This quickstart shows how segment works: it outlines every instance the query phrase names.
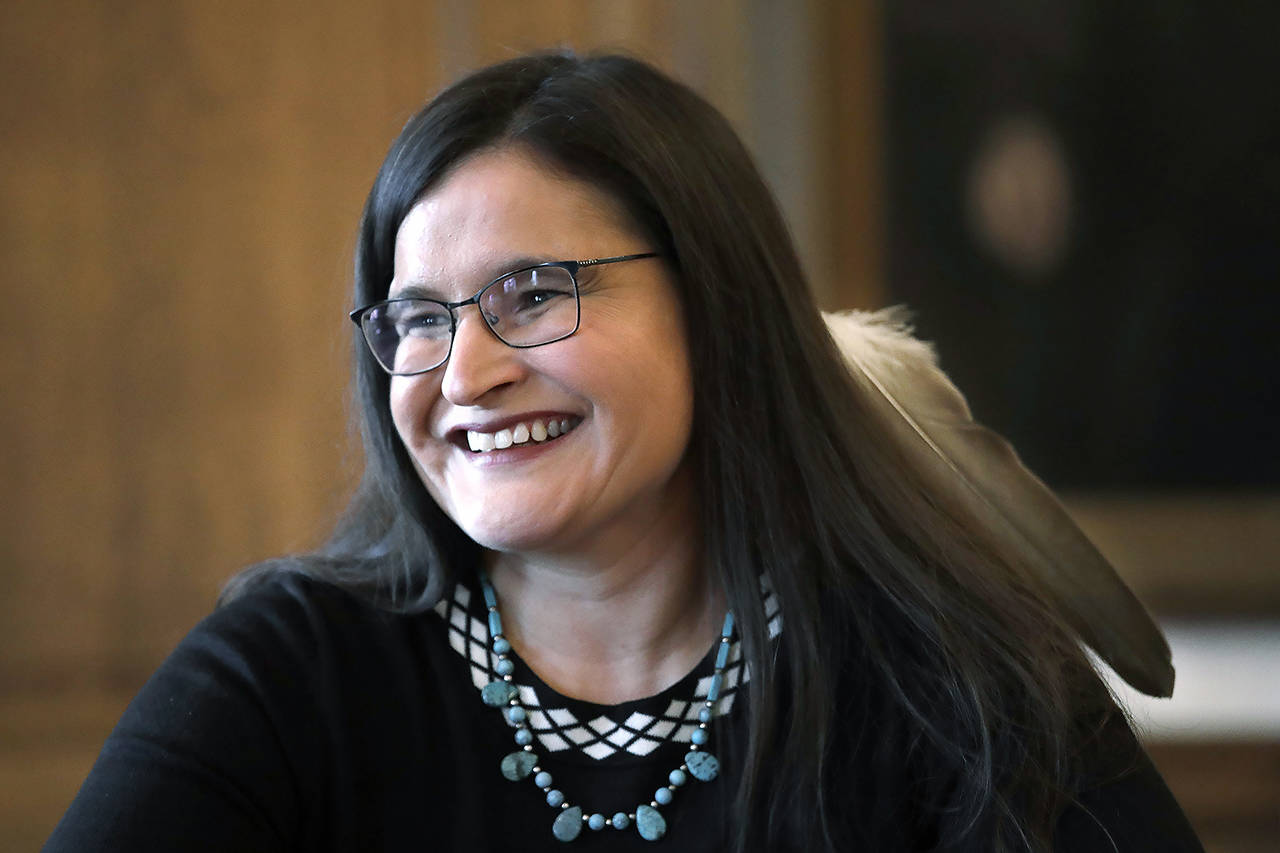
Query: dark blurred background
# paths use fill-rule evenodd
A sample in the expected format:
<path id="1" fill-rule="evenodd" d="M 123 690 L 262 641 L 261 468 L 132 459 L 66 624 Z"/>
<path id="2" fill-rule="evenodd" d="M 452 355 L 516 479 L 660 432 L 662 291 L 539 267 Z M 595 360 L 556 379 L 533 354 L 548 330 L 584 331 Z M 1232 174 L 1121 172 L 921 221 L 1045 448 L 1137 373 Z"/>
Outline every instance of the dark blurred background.
<path id="1" fill-rule="evenodd" d="M 1276 488 L 1280 482 L 1277 320 L 1280 314 L 1280 119 L 1271 93 L 1280 76 L 1273 41 L 1280 28 L 1280 5 L 1258 3 L 1211 4 L 1202 0 L 1145 0 L 1120 4 L 1078 0 L 904 0 L 889 5 L 885 19 L 887 90 L 888 281 L 892 297 L 916 306 L 920 333 L 937 341 L 947 365 L 979 414 L 1010 437 L 1032 466 L 1055 485 L 1095 489 Z"/>
<path id="2" fill-rule="evenodd" d="M 907 303 L 982 420 L 1009 435 L 1169 629 L 1180 679 L 1177 699 L 1134 707 L 1151 751 L 1212 851 L 1273 851 L 1280 829 L 1280 459 L 1276 451 L 1278 143 L 1269 48 L 1280 14 L 1263 3 L 901 0 L 893 3 L 747 0 L 386 0 L 369 3 L 9 0 L 0 10 L 0 268 L 6 301 L 0 320 L 0 477 L 6 506 L 0 520 L 0 850 L 34 850 L 53 827 L 127 700 L 185 632 L 210 609 L 224 579 L 247 563 L 318 543 L 342 505 L 361 464 L 345 420 L 349 269 L 358 213 L 382 155 L 403 122 L 438 88 L 466 70 L 537 47 L 620 48 L 649 59 L 695 87 L 727 113 L 754 151 L 788 214 L 819 300 L 827 309 Z"/>

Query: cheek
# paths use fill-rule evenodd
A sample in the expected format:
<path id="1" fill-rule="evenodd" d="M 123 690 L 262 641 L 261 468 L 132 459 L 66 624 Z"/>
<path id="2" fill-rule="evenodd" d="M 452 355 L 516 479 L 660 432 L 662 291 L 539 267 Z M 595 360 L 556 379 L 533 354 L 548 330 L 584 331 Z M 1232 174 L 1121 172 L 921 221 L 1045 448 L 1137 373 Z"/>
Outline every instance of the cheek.
<path id="1" fill-rule="evenodd" d="M 692 435 L 694 415 L 694 397 L 693 376 L 689 362 L 687 349 L 681 339 L 674 347 L 664 366 L 666 380 L 661 391 L 661 400 L 655 399 L 647 404 L 655 410 L 662 409 L 663 413 L 656 415 L 660 418 L 659 427 L 665 430 L 671 451 L 681 460 L 686 456 Z"/>
<path id="2" fill-rule="evenodd" d="M 431 408 L 439 397 L 438 388 L 431 382 L 429 377 L 419 376 L 415 377 L 392 377 L 389 398 L 389 405 L 395 427 L 400 440 L 407 452 L 411 464 L 419 479 L 433 500 L 443 507 L 445 496 L 440 489 L 438 461 L 430 456 L 430 416 Z"/>
<path id="3" fill-rule="evenodd" d="M 427 427 L 431 407 L 439 396 L 431 382 L 425 376 L 409 377 L 396 376 L 391 378 L 389 398 L 389 406 L 396 429 L 404 445 L 411 450 L 421 442 Z"/>
<path id="4" fill-rule="evenodd" d="M 678 445 L 678 453 L 682 458 L 688 450 L 693 428 L 694 410 L 692 378 L 685 366 L 681 364 L 681 369 L 672 373 L 671 395 L 667 400 L 668 414 L 665 420 L 672 440 Z"/>
<path id="5" fill-rule="evenodd" d="M 606 387 L 616 425 L 627 438 L 649 455 L 657 454 L 658 458 L 649 458 L 650 463 L 667 462 L 669 456 L 682 457 L 687 447 L 693 420 L 693 385 L 687 355 L 681 341 L 665 353 L 651 353 L 649 358 L 639 358 L 636 354 L 652 347 L 652 338 L 641 338 L 620 349 L 609 358 L 598 358 L 596 363 L 609 369 L 599 377 L 600 386 Z"/>
<path id="6" fill-rule="evenodd" d="M 409 402 L 410 397 L 409 390 L 401 377 L 392 377 L 390 386 L 389 405 L 395 427 L 401 438 L 407 445 L 406 426 L 409 421 L 409 413 L 410 409 Z"/>

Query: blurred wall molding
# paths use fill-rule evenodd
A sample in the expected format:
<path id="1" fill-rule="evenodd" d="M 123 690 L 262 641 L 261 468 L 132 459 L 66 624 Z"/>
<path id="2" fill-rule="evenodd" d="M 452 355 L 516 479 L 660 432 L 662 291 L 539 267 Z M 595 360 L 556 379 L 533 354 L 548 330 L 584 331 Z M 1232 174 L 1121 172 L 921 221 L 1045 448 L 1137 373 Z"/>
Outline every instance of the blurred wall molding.
<path id="1" fill-rule="evenodd" d="M 1072 492 L 1063 496 L 1070 513 L 1154 613 L 1168 617 L 1207 618 L 1280 618 L 1280 494 L 1212 493 L 1124 494 Z"/>

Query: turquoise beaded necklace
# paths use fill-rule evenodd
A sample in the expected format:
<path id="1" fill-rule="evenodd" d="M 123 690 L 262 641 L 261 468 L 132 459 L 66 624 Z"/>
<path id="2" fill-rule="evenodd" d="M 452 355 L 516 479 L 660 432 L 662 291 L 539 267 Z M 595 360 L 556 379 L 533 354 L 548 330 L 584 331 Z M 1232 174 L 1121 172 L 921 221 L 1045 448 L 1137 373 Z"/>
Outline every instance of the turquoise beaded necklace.
<path id="1" fill-rule="evenodd" d="M 704 748 L 709 739 L 708 730 L 723 683 L 733 628 L 732 612 L 726 613 L 712 678 L 705 701 L 698 715 L 699 723 L 691 737 L 692 742 L 682 764 L 668 773 L 667 784 L 657 788 L 651 801 L 637 805 L 633 811 L 618 811 L 609 818 L 600 813 L 586 814 L 581 806 L 572 805 L 554 784 L 553 775 L 539 765 L 539 757 L 534 750 L 528 715 L 513 683 L 514 664 L 510 658 L 512 647 L 504 635 L 495 593 L 486 574 L 481 570 L 479 579 L 487 610 L 491 649 L 497 660 L 494 668 L 498 678 L 481 689 L 482 702 L 491 707 L 503 708 L 506 719 L 515 727 L 514 741 L 519 748 L 502 758 L 500 769 L 506 780 L 517 781 L 532 777 L 534 784 L 543 791 L 546 801 L 557 813 L 552 825 L 552 834 L 560 841 L 569 842 L 578 837 L 584 826 L 597 832 L 608 827 L 620 831 L 634 825 L 639 835 L 646 840 L 657 841 L 665 835 L 668 826 L 660 808 L 671 803 L 677 790 L 692 778 L 704 782 L 712 781 L 719 773 L 719 760 Z"/>

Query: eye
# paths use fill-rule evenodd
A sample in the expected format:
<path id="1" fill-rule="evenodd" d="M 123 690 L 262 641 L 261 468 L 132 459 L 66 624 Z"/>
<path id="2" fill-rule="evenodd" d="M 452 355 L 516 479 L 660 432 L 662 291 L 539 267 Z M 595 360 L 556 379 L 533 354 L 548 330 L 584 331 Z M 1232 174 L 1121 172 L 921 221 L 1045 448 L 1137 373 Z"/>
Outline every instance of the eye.
<path id="1" fill-rule="evenodd" d="M 560 297 L 566 294 L 554 292 L 545 291 L 530 291 L 520 295 L 520 307 L 536 307 Z"/>
<path id="2" fill-rule="evenodd" d="M 451 319 L 448 311 L 442 306 L 433 302 L 407 300 L 392 303 L 388 306 L 386 320 L 394 329 L 396 336 L 400 338 L 413 337 L 440 337 L 448 335 L 451 327 Z"/>

